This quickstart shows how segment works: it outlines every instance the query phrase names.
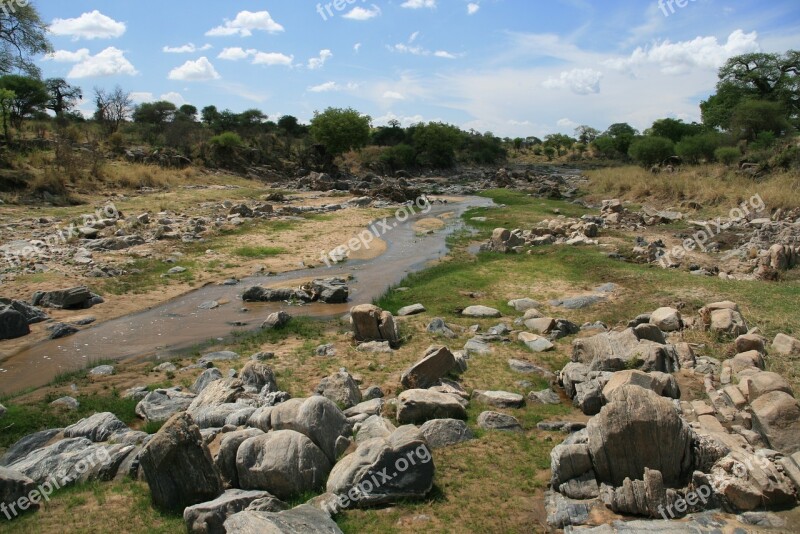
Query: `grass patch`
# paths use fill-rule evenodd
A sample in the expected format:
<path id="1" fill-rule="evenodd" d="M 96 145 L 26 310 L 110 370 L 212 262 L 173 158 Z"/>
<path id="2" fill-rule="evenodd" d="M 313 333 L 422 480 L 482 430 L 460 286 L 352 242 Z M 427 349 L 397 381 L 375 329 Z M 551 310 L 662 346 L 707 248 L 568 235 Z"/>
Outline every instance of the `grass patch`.
<path id="1" fill-rule="evenodd" d="M 137 294 L 149 292 L 174 281 L 185 283 L 191 283 L 194 279 L 193 270 L 196 266 L 196 262 L 184 260 L 178 263 L 166 263 L 160 260 L 151 258 L 135 259 L 126 269 L 127 273 L 121 276 L 106 280 L 101 286 L 101 291 L 109 294 L 120 295 L 133 293 Z M 186 268 L 185 272 L 171 275 L 166 273 L 171 269 L 178 266 Z"/>
<path id="2" fill-rule="evenodd" d="M 284 254 L 288 252 L 285 248 L 281 247 L 253 246 L 247 246 L 243 247 L 237 248 L 232 252 L 236 255 L 245 258 L 256 259 L 262 259 Z"/>

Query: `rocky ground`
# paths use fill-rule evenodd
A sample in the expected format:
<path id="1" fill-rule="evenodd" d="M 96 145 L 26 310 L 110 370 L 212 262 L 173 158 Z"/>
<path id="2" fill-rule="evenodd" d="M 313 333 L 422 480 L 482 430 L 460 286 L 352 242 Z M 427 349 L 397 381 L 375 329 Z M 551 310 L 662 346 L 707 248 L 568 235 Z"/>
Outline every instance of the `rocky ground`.
<path id="1" fill-rule="evenodd" d="M 257 336 L 169 361 L 100 366 L 40 390 L 6 400 L 0 408 L 0 428 L 26 403 L 62 414 L 63 427 L 50 427 L 9 444 L 0 461 L 0 502 L 15 503 L 49 481 L 103 493 L 132 477 L 152 503 L 145 512 L 159 531 L 244 532 L 484 531 L 489 532 L 794 532 L 800 483 L 800 405 L 795 397 L 800 346 L 795 322 L 782 316 L 797 289 L 791 277 L 798 235 L 797 212 L 762 210 L 710 235 L 712 246 L 669 254 L 701 225 L 691 204 L 674 209 L 576 198 L 585 180 L 575 172 L 525 168 L 469 172 L 457 177 L 371 177 L 352 182 L 313 175 L 281 186 L 285 200 L 260 198 L 267 192 L 219 190 L 242 201 L 219 198 L 171 210 L 122 209 L 125 217 L 73 242 L 41 262 L 7 268 L 8 296 L 3 312 L 3 328 L 47 328 L 42 309 L 70 329 L 68 308 L 88 308 L 102 320 L 102 309 L 121 300 L 116 294 L 82 289 L 53 292 L 53 279 L 31 279 L 61 269 L 58 288 L 84 285 L 96 268 L 113 280 L 136 253 L 162 261 L 179 253 L 205 257 L 207 249 L 236 265 L 208 271 L 189 265 L 196 277 L 150 291 L 178 291 L 206 281 L 295 265 L 304 255 L 241 261 L 222 242 L 250 243 L 266 225 L 305 219 L 292 232 L 327 233 L 322 240 L 338 239 L 343 219 L 356 228 L 367 217 L 421 193 L 455 196 L 485 191 L 505 206 L 466 214 L 480 235 L 459 238 L 451 260 L 391 291 L 379 304 L 353 307 L 347 320 L 318 325 L 283 313 L 269 315 Z M 302 288 L 242 288 L 248 300 L 305 299 L 334 303 L 347 298 L 345 280 L 317 280 Z M 34 503 L 41 510 L 10 523 L 17 532 L 41 530 L 65 520 L 56 495 L 53 502 Z M 21 223 L 8 216 L 21 240 L 42 239 L 45 229 L 33 217 Z M 131 410 L 82 412 L 94 397 L 109 394 Z M 275 248 L 306 239 L 293 234 L 258 243 Z M 111 531 L 114 524 L 84 504 L 80 510 Z M 467 252 L 478 239 L 489 254 L 476 259 Z"/>

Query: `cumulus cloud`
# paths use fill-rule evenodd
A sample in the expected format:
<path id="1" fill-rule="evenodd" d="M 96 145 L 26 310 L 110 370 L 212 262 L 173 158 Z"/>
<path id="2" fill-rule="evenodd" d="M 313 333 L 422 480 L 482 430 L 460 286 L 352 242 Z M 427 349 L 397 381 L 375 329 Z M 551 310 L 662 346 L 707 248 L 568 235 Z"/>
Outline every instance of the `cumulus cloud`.
<path id="1" fill-rule="evenodd" d="M 126 32 L 126 27 L 125 23 L 119 22 L 103 14 L 97 10 L 81 14 L 78 18 L 63 19 L 55 18 L 50 25 L 50 32 L 58 36 L 63 36 L 72 37 L 73 40 L 86 39 L 107 39 L 120 37 Z"/>
<path id="2" fill-rule="evenodd" d="M 88 49 L 83 48 L 73 52 L 65 50 L 57 50 L 43 57 L 43 61 L 51 61 L 69 63 L 74 63 L 86 60 L 91 55 Z"/>
<path id="3" fill-rule="evenodd" d="M 402 126 L 409 126 L 423 122 L 424 122 L 424 117 L 418 114 L 413 116 L 404 116 L 398 115 L 390 111 L 385 115 L 375 118 L 373 121 L 375 125 L 387 125 L 391 121 L 396 120 L 400 122 Z"/>
<path id="4" fill-rule="evenodd" d="M 228 48 L 224 48 L 221 53 L 217 57 L 220 59 L 228 60 L 232 61 L 236 61 L 248 58 L 252 55 L 255 55 L 258 51 L 254 49 L 250 49 L 246 50 L 240 47 L 232 47 Z"/>
<path id="5" fill-rule="evenodd" d="M 131 92 L 130 95 L 131 100 L 136 103 L 150 102 L 154 100 L 154 96 L 152 92 Z"/>
<path id="6" fill-rule="evenodd" d="M 135 75 L 139 73 L 125 56 L 123 51 L 113 47 L 109 47 L 93 56 L 88 56 L 84 58 L 72 68 L 68 74 L 68 78 L 78 78 L 101 77 L 119 75 Z"/>
<path id="7" fill-rule="evenodd" d="M 419 36 L 419 32 L 414 32 L 408 40 L 408 43 L 398 43 L 392 46 L 386 46 L 391 51 L 399 53 L 421 56 L 434 56 L 439 58 L 454 59 L 459 56 L 444 50 L 438 50 L 433 52 L 419 45 L 413 45 Z"/>
<path id="8" fill-rule="evenodd" d="M 354 51 L 357 53 L 359 52 L 362 46 L 362 43 L 358 42 L 353 46 Z"/>
<path id="9" fill-rule="evenodd" d="M 182 66 L 177 67 L 170 72 L 168 76 L 169 80 L 190 81 L 204 81 L 220 79 L 221 77 L 212 64 L 206 57 L 202 57 L 195 61 L 190 60 L 185 62 Z"/>
<path id="10" fill-rule="evenodd" d="M 273 66 L 278 65 L 291 66 L 295 57 L 281 53 L 267 52 L 257 52 L 253 58 L 252 64 L 257 65 L 262 65 Z"/>
<path id="11" fill-rule="evenodd" d="M 719 43 L 716 37 L 698 37 L 694 40 L 677 42 L 673 43 L 668 40 L 658 43 L 648 48 L 639 47 L 628 57 L 611 59 L 604 62 L 606 66 L 616 70 L 631 73 L 648 66 L 656 66 L 665 74 L 681 74 L 689 72 L 695 68 L 708 69 L 719 69 L 729 58 L 741 54 L 760 51 L 757 32 L 746 33 L 739 28 L 729 35 L 727 42 L 723 44 Z"/>
<path id="12" fill-rule="evenodd" d="M 333 57 L 333 53 L 328 49 L 324 49 L 320 50 L 319 57 L 309 59 L 308 64 L 308 68 L 312 70 L 318 69 L 324 66 L 325 62 L 332 57 Z"/>
<path id="13" fill-rule="evenodd" d="M 353 20 L 361 21 L 365 21 L 376 17 L 381 14 L 381 9 L 377 6 L 373 4 L 369 9 L 357 6 L 343 16 L 343 18 Z"/>
<path id="14" fill-rule="evenodd" d="M 427 8 L 431 9 L 435 8 L 437 4 L 436 0 L 407 0 L 401 4 L 401 7 L 410 9 L 414 9 Z"/>
<path id="15" fill-rule="evenodd" d="M 209 44 L 206 44 L 201 47 L 196 47 L 192 42 L 187 44 L 175 47 L 164 46 L 162 50 L 165 53 L 194 53 L 200 51 L 205 51 L 210 49 L 213 47 Z"/>
<path id="16" fill-rule="evenodd" d="M 396 91 L 386 91 L 382 94 L 384 99 L 395 100 L 405 100 L 405 96 L 402 94 Z"/>
<path id="17" fill-rule="evenodd" d="M 557 126 L 564 128 L 573 129 L 579 126 L 578 123 L 575 122 L 568 118 L 563 118 L 557 121 Z"/>
<path id="18" fill-rule="evenodd" d="M 467 11 L 468 15 L 473 15 L 479 11 L 480 7 L 480 5 L 476 3 L 469 3 L 467 6 Z"/>
<path id="19" fill-rule="evenodd" d="M 548 89 L 566 89 L 571 91 L 576 94 L 582 95 L 595 94 L 600 92 L 600 84 L 603 74 L 592 69 L 574 69 L 572 70 L 563 72 L 557 77 L 553 77 L 549 78 L 542 83 L 542 86 Z"/>
<path id="20" fill-rule="evenodd" d="M 160 100 L 170 102 L 174 104 L 179 107 L 187 103 L 185 99 L 180 93 L 176 92 L 168 92 L 160 96 Z"/>
<path id="21" fill-rule="evenodd" d="M 238 13 L 233 20 L 226 20 L 223 25 L 211 29 L 204 35 L 212 37 L 217 37 L 238 35 L 242 37 L 248 37 L 252 35 L 254 31 L 264 31 L 270 33 L 279 33 L 284 31 L 284 27 L 275 21 L 268 11 L 251 12 L 246 10 Z"/>
<path id="22" fill-rule="evenodd" d="M 353 90 L 358 89 L 359 85 L 351 82 L 344 86 L 341 85 L 333 81 L 329 81 L 318 85 L 309 87 L 307 91 L 317 93 L 340 91 L 349 90 Z"/>

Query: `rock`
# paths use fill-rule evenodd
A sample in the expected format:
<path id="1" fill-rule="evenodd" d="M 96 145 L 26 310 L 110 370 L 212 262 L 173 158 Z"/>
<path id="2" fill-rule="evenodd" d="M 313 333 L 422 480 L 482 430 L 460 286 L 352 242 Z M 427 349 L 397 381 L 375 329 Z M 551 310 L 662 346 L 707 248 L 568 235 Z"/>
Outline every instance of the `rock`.
<path id="1" fill-rule="evenodd" d="M 652 312 L 650 319 L 650 323 L 665 332 L 671 332 L 681 330 L 683 326 L 683 322 L 679 311 L 670 307 L 663 307 Z"/>
<path id="2" fill-rule="evenodd" d="M 205 366 L 210 363 L 218 362 L 223 361 L 235 361 L 240 359 L 241 357 L 239 354 L 231 351 L 218 351 L 205 354 L 198 360 L 198 364 Z"/>
<path id="3" fill-rule="evenodd" d="M 373 305 L 366 304 L 353 307 L 350 311 L 352 325 L 356 341 L 360 343 L 373 341 L 388 342 L 392 348 L 398 347 L 400 343 L 399 333 L 393 316 L 390 312 L 384 311 Z"/>
<path id="4" fill-rule="evenodd" d="M 794 396 L 792 389 L 788 382 L 779 374 L 765 371 L 751 375 L 745 378 L 740 382 L 740 386 L 743 385 L 750 403 L 762 396 L 773 391 L 781 391 L 790 395 Z"/>
<path id="5" fill-rule="evenodd" d="M 245 511 L 235 514 L 227 519 L 224 524 L 225 532 L 240 534 L 264 534 L 268 533 L 283 534 L 342 534 L 341 530 L 331 518 L 330 514 L 306 504 L 292 509 L 276 513 L 268 512 Z"/>
<path id="6" fill-rule="evenodd" d="M 469 306 L 461 312 L 461 315 L 465 317 L 478 318 L 498 318 L 503 315 L 496 309 L 484 306 Z"/>
<path id="7" fill-rule="evenodd" d="M 602 499 L 613 512 L 621 514 L 646 516 L 652 518 L 659 518 L 675 503 L 679 496 L 674 490 L 665 488 L 663 478 L 659 471 L 645 468 L 642 480 L 633 480 L 626 478 L 621 486 L 614 489 L 604 485 Z"/>
<path id="8" fill-rule="evenodd" d="M 436 335 L 440 335 L 446 338 L 451 339 L 457 337 L 455 333 L 446 323 L 443 318 L 435 318 L 427 325 L 426 332 Z"/>
<path id="9" fill-rule="evenodd" d="M 793 358 L 800 357 L 800 340 L 791 337 L 781 333 L 778 333 L 772 343 L 772 348 L 777 354 Z"/>
<path id="10" fill-rule="evenodd" d="M 590 370 L 587 366 L 581 363 L 573 362 L 569 362 L 562 370 L 559 374 L 559 382 L 564 388 L 566 393 L 569 398 L 575 398 L 577 391 L 577 384 L 579 384 L 587 381 Z"/>
<path id="11" fill-rule="evenodd" d="M 20 499 L 28 500 L 29 504 L 28 510 L 35 511 L 39 509 L 38 499 L 34 502 L 29 500 L 27 497 L 36 491 L 36 484 L 33 480 L 18 472 L 4 467 L 0 467 L 0 503 L 2 503 L 2 510 L 5 515 L 1 520 L 5 522 L 14 519 L 21 509 L 17 504 Z M 11 512 L 6 508 L 6 505 L 12 505 Z M 13 512 L 14 515 L 8 515 Z"/>
<path id="12" fill-rule="evenodd" d="M 340 278 L 330 278 L 328 279 L 321 279 L 313 280 L 311 284 L 312 300 L 330 304 L 339 304 L 346 303 L 349 298 L 349 289 L 346 284 L 346 281 Z"/>
<path id="13" fill-rule="evenodd" d="M 666 350 L 668 346 L 661 345 L 646 339 L 640 340 L 634 328 L 628 328 L 622 331 L 606 332 L 587 338 L 578 339 L 573 342 L 573 348 L 572 361 L 586 364 L 592 371 L 618 371 L 630 368 L 634 366 L 644 371 L 674 372 L 680 368 L 679 355 L 677 351 Z"/>
<path id="14" fill-rule="evenodd" d="M 0 419 L 2 419 L 5 415 L 7 412 L 7 408 L 1 404 L 0 405 Z"/>
<path id="15" fill-rule="evenodd" d="M 194 384 L 190 387 L 190 391 L 196 394 L 198 394 L 204 390 L 210 383 L 223 378 L 222 372 L 213 366 L 212 368 L 207 369 L 195 380 Z"/>
<path id="16" fill-rule="evenodd" d="M 508 306 L 512 307 L 518 312 L 526 312 L 529 310 L 538 308 L 542 305 L 540 303 L 532 299 L 528 298 L 522 298 L 520 299 L 515 299 L 508 302 Z"/>
<path id="17" fill-rule="evenodd" d="M 736 337 L 747 333 L 748 329 L 747 325 L 744 319 L 737 310 L 729 308 L 716 309 L 710 312 L 710 319 L 709 328 L 711 332 Z"/>
<path id="18" fill-rule="evenodd" d="M 714 464 L 708 477 L 717 494 L 722 496 L 731 509 L 743 511 L 753 510 L 763 507 L 766 502 L 771 507 L 778 507 L 796 502 L 792 483 L 768 457 L 759 453 L 752 454 L 742 450 L 734 450 Z"/>
<path id="19" fill-rule="evenodd" d="M 514 359 L 509 359 L 508 364 L 511 370 L 519 373 L 528 374 L 538 374 L 543 376 L 551 374 L 550 372 L 530 362 Z"/>
<path id="20" fill-rule="evenodd" d="M 236 461 L 240 486 L 244 489 L 256 489 L 265 490 L 281 499 L 289 499 L 304 493 L 313 491 L 323 486 L 331 468 L 331 463 L 323 452 L 305 435 L 292 430 L 280 430 L 247 439 L 241 444 L 237 452 Z"/>
<path id="21" fill-rule="evenodd" d="M 393 351 L 388 341 L 379 342 L 377 341 L 373 341 L 371 342 L 366 342 L 359 344 L 356 350 L 359 352 L 372 353 L 380 354 L 379 353 L 391 354 Z"/>
<path id="22" fill-rule="evenodd" d="M 362 394 L 362 400 L 367 401 L 374 399 L 383 398 L 385 395 L 379 386 L 369 386 Z"/>
<path id="23" fill-rule="evenodd" d="M 542 335 L 550 333 L 555 328 L 556 324 L 555 319 L 548 317 L 543 317 L 541 318 L 529 319 L 524 321 L 525 327 L 534 332 Z"/>
<path id="24" fill-rule="evenodd" d="M 315 355 L 319 357 L 335 357 L 337 353 L 336 347 L 332 344 L 324 344 L 318 346 L 315 350 Z"/>
<path id="25" fill-rule="evenodd" d="M 360 403 L 344 411 L 345 417 L 351 418 L 360 415 L 365 415 L 369 416 L 381 414 L 384 405 L 384 401 L 380 398 L 369 400 Z"/>
<path id="26" fill-rule="evenodd" d="M 398 316 L 402 317 L 420 314 L 426 312 L 426 308 L 421 304 L 414 304 L 412 305 L 406 306 L 398 310 Z"/>
<path id="27" fill-rule="evenodd" d="M 153 372 L 173 372 L 177 371 L 177 367 L 174 363 L 170 362 L 165 362 L 153 368 Z"/>
<path id="28" fill-rule="evenodd" d="M 91 302 L 94 296 L 85 286 L 80 286 L 67 289 L 47 292 L 39 292 L 35 294 L 32 300 L 32 305 L 37 306 L 61 309 L 84 309 L 92 306 Z"/>
<path id="29" fill-rule="evenodd" d="M 315 390 L 316 394 L 321 395 L 331 400 L 343 409 L 349 408 L 361 402 L 362 398 L 358 385 L 347 371 L 342 370 L 323 379 L 319 385 Z"/>
<path id="30" fill-rule="evenodd" d="M 292 430 L 304 434 L 323 451 L 331 463 L 335 462 L 339 456 L 349 445 L 349 438 L 353 433 L 344 413 L 330 400 L 321 396 L 314 396 L 307 399 L 294 399 L 288 400 L 274 407 L 271 413 L 270 426 L 275 430 Z"/>
<path id="31" fill-rule="evenodd" d="M 593 467 L 587 443 L 573 444 L 563 443 L 554 447 L 550 454 L 551 462 L 551 478 L 550 483 L 553 488 L 557 489 L 562 485 L 573 479 L 579 478 L 587 473 L 593 473 Z"/>
<path id="32" fill-rule="evenodd" d="M 657 325 L 647 323 L 649 324 L 641 324 L 634 327 L 636 337 L 640 340 L 646 340 L 663 345 L 666 344 L 666 340 L 662 331 Z"/>
<path id="33" fill-rule="evenodd" d="M 114 374 L 114 367 L 111 365 L 103 365 L 92 368 L 88 374 L 91 376 L 109 376 Z"/>
<path id="34" fill-rule="evenodd" d="M 618 487 L 628 478 L 641 481 L 646 468 L 660 471 L 666 484 L 671 487 L 685 483 L 691 474 L 693 463 L 691 451 L 691 431 L 685 421 L 680 418 L 671 401 L 660 396 L 654 392 L 637 386 L 627 385 L 621 387 L 613 394 L 609 403 L 588 424 L 589 448 L 597 480 Z"/>
<path id="35" fill-rule="evenodd" d="M 587 308 L 601 302 L 605 302 L 608 297 L 601 295 L 584 295 L 560 300 L 551 301 L 551 305 L 562 307 L 566 309 L 575 310 Z"/>
<path id="36" fill-rule="evenodd" d="M 368 417 L 363 422 L 356 425 L 356 443 L 360 444 L 369 440 L 377 438 L 387 438 L 397 429 L 389 420 L 378 415 L 373 415 Z"/>
<path id="37" fill-rule="evenodd" d="M 0 308 L 4 304 L 23 315 L 27 323 L 30 325 L 42 322 L 48 320 L 49 316 L 42 310 L 25 302 L 17 300 L 8 300 L 0 298 Z"/>
<path id="38" fill-rule="evenodd" d="M 408 499 L 424 498 L 432 489 L 435 470 L 433 459 L 423 436 L 417 428 L 412 426 L 402 426 L 395 431 L 387 438 L 377 438 L 361 443 L 356 451 L 339 461 L 331 472 L 327 484 L 327 491 L 337 496 L 349 496 L 350 505 L 362 507 L 393 503 Z M 378 472 L 388 476 L 390 480 L 375 476 Z"/>
<path id="39" fill-rule="evenodd" d="M 64 429 L 64 434 L 65 438 L 73 438 L 84 437 L 95 443 L 106 441 L 116 433 L 128 431 L 128 427 L 112 413 L 106 412 L 95 414 L 87 418 L 82 419 L 78 422 Z"/>
<path id="40" fill-rule="evenodd" d="M 235 403 L 237 399 L 245 394 L 244 384 L 240 379 L 234 378 L 228 378 L 220 380 L 214 381 L 204 388 L 192 401 L 186 411 L 192 414 L 201 408 L 214 406 L 218 405 Z"/>
<path id="41" fill-rule="evenodd" d="M 10 307 L 0 308 L 0 340 L 6 340 L 19 338 L 28 335 L 30 332 L 29 324 L 23 315 Z"/>
<path id="42" fill-rule="evenodd" d="M 606 401 L 610 400 L 616 390 L 625 385 L 633 385 L 654 391 L 658 395 L 676 398 L 680 396 L 677 384 L 673 376 L 662 373 L 650 374 L 635 370 L 627 370 L 614 373 L 603 389 L 602 393 Z"/>
<path id="43" fill-rule="evenodd" d="M 478 416 L 477 423 L 479 427 L 485 430 L 511 431 L 516 432 L 522 432 L 523 430 L 521 425 L 515 417 L 497 412 L 489 411 L 484 411 Z"/>
<path id="44" fill-rule="evenodd" d="M 466 342 L 464 346 L 464 350 L 467 356 L 479 355 L 489 355 L 493 352 L 491 348 L 481 337 L 474 337 Z"/>
<path id="45" fill-rule="evenodd" d="M 561 399 L 558 394 L 549 388 L 538 392 L 533 392 L 529 393 L 527 400 L 532 404 L 540 404 L 557 405 L 561 403 Z"/>
<path id="46" fill-rule="evenodd" d="M 611 373 L 590 373 L 591 378 L 584 382 L 575 384 L 575 395 L 572 403 L 586 415 L 595 415 L 599 413 L 606 400 L 603 395 L 603 389 L 611 377 Z"/>
<path id="47" fill-rule="evenodd" d="M 517 338 L 524 343 L 527 348 L 533 352 L 545 352 L 553 349 L 554 345 L 546 338 L 526 332 L 520 332 Z"/>
<path id="48" fill-rule="evenodd" d="M 158 389 L 150 393 L 136 405 L 136 414 L 147 422 L 165 422 L 175 414 L 187 410 L 195 398 L 194 394 L 182 391 L 179 387 L 167 389 Z"/>
<path id="49" fill-rule="evenodd" d="M 427 443 L 432 448 L 440 448 L 453 445 L 474 439 L 474 435 L 463 420 L 451 419 L 435 419 L 426 422 L 420 427 L 420 431 Z"/>
<path id="50" fill-rule="evenodd" d="M 262 435 L 264 432 L 257 428 L 250 428 L 232 432 L 224 434 L 220 442 L 218 453 L 214 459 L 214 462 L 222 478 L 223 482 L 232 487 L 239 487 L 238 469 L 236 463 L 236 457 L 238 450 L 242 443 L 248 439 Z"/>
<path id="51" fill-rule="evenodd" d="M 753 429 L 758 431 L 766 440 L 771 449 L 790 455 L 800 450 L 800 403 L 785 391 L 776 390 L 759 396 L 756 400 L 751 402 L 751 406 L 753 417 Z"/>
<path id="52" fill-rule="evenodd" d="M 736 353 L 742 353 L 754 350 L 761 353 L 765 353 L 766 340 L 761 336 L 757 334 L 744 334 L 735 339 L 735 343 Z"/>
<path id="53" fill-rule="evenodd" d="M 199 429 L 187 413 L 174 415 L 145 446 L 140 457 L 141 467 L 151 492 L 153 502 L 156 507 L 163 510 L 180 510 L 192 505 L 210 501 L 217 498 L 223 491 L 222 481 L 215 469 L 209 450 L 203 440 Z"/>
<path id="54" fill-rule="evenodd" d="M 182 514 L 189 533 L 196 534 L 225 534 L 224 524 L 228 517 L 245 510 L 254 501 L 272 497 L 268 492 L 260 491 L 250 491 L 238 489 L 230 489 L 221 495 L 215 500 L 187 507 Z"/>
<path id="55" fill-rule="evenodd" d="M 69 396 L 65 396 L 55 400 L 50 403 L 50 406 L 54 407 L 54 408 L 72 411 L 76 410 L 80 407 L 80 403 L 74 398 Z"/>
<path id="56" fill-rule="evenodd" d="M 573 525 L 582 525 L 588 523 L 590 519 L 590 515 L 594 502 L 582 500 L 575 500 L 569 499 L 554 491 L 549 491 L 545 493 L 545 503 L 547 514 L 547 521 L 548 525 L 554 528 L 559 529 Z"/>
<path id="57" fill-rule="evenodd" d="M 53 439 L 61 433 L 63 429 L 50 429 L 31 434 L 22 438 L 18 441 L 9 447 L 0 459 L 0 466 L 7 466 L 24 458 L 29 454 L 48 445 Z"/>
<path id="58" fill-rule="evenodd" d="M 475 390 L 472 395 L 472 399 L 477 402 L 498 408 L 520 408 L 524 405 L 525 401 L 523 396 L 518 394 L 501 391 L 489 391 Z"/>
<path id="59" fill-rule="evenodd" d="M 246 392 L 253 393 L 267 393 L 279 391 L 273 370 L 269 367 L 260 362 L 251 360 L 247 362 L 239 374 L 240 379 Z"/>
<path id="60" fill-rule="evenodd" d="M 401 378 L 401 382 L 404 387 L 408 389 L 412 389 L 416 388 L 423 389 L 429 388 L 437 383 L 439 379 L 446 377 L 449 373 L 457 369 L 455 357 L 447 347 L 439 346 L 432 346 L 427 349 L 423 358 L 402 374 Z"/>
<path id="61" fill-rule="evenodd" d="M 397 419 L 402 424 L 414 424 L 423 423 L 432 419 L 467 419 L 467 414 L 464 406 L 455 396 L 429 390 L 417 389 L 413 389 L 402 392 L 398 397 L 397 412 Z"/>
<path id="62" fill-rule="evenodd" d="M 266 330 L 283 328 L 285 326 L 291 321 L 292 317 L 291 315 L 284 311 L 279 311 L 269 315 L 262 324 L 261 328 Z"/>

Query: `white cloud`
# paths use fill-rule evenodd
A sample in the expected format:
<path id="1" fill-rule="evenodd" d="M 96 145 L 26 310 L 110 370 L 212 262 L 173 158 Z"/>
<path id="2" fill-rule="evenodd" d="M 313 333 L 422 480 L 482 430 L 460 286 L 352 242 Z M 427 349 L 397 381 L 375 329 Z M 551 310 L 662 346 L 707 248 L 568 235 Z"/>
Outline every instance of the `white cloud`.
<path id="1" fill-rule="evenodd" d="M 436 57 L 448 59 L 456 59 L 457 56 L 449 52 L 442 50 L 440 50 L 435 52 L 432 54 Z"/>
<path id="2" fill-rule="evenodd" d="M 473 15 L 479 11 L 480 7 L 480 5 L 476 3 L 469 3 L 467 6 L 467 11 L 468 15 Z"/>
<path id="3" fill-rule="evenodd" d="M 195 61 L 186 61 L 183 65 L 172 70 L 168 75 L 168 79 L 172 80 L 189 81 L 204 81 L 220 79 L 220 76 L 209 60 L 204 56 Z"/>
<path id="4" fill-rule="evenodd" d="M 542 86 L 548 89 L 568 89 L 577 94 L 582 95 L 595 94 L 600 92 L 600 84 L 603 74 L 592 69 L 574 69 L 570 71 L 561 72 L 559 76 L 549 78 L 542 83 Z"/>
<path id="5" fill-rule="evenodd" d="M 556 122 L 557 126 L 564 128 L 573 129 L 574 129 L 580 125 L 568 118 L 563 118 L 559 120 Z"/>
<path id="6" fill-rule="evenodd" d="M 50 54 L 45 55 L 43 58 L 44 61 L 50 61 L 70 63 L 75 63 L 86 60 L 91 55 L 88 49 L 83 48 L 74 52 L 65 50 L 57 50 Z"/>
<path id="7" fill-rule="evenodd" d="M 440 58 L 451 59 L 455 59 L 459 56 L 448 51 L 440 50 L 433 52 L 421 46 L 413 46 L 403 43 L 398 43 L 392 46 L 388 46 L 389 51 L 420 56 L 434 56 Z"/>
<path id="8" fill-rule="evenodd" d="M 154 96 L 152 92 L 131 92 L 130 95 L 131 100 L 137 103 L 150 102 L 154 100 Z"/>
<path id="9" fill-rule="evenodd" d="M 402 126 L 409 126 L 423 122 L 424 122 L 424 117 L 418 114 L 413 116 L 400 116 L 390 111 L 382 116 L 375 118 L 373 122 L 376 125 L 388 125 L 389 122 L 393 120 L 398 120 Z"/>
<path id="10" fill-rule="evenodd" d="M 254 56 L 252 64 L 256 65 L 260 64 L 263 65 L 272 66 L 279 65 L 292 66 L 294 56 L 289 56 L 281 53 L 265 52 L 257 52 Z"/>
<path id="11" fill-rule="evenodd" d="M 373 4 L 371 8 L 367 9 L 359 6 L 354 7 L 352 10 L 344 15 L 343 18 L 352 20 L 363 21 L 371 19 L 380 15 L 382 10 L 377 6 Z"/>
<path id="12" fill-rule="evenodd" d="M 238 13 L 233 20 L 226 20 L 224 24 L 216 27 L 206 32 L 206 36 L 214 37 L 238 35 L 242 37 L 250 37 L 254 31 L 265 31 L 269 33 L 278 33 L 284 31 L 284 27 L 275 21 L 273 19 L 268 11 L 251 12 L 246 10 Z"/>
<path id="13" fill-rule="evenodd" d="M 402 94 L 396 91 L 386 91 L 382 94 L 384 99 L 397 100 L 405 100 L 405 96 Z"/>
<path id="14" fill-rule="evenodd" d="M 250 49 L 246 50 L 240 47 L 232 47 L 228 48 L 224 48 L 221 53 L 217 57 L 220 59 L 235 61 L 248 58 L 249 57 L 256 54 L 258 51 L 254 49 Z"/>
<path id="15" fill-rule="evenodd" d="M 415 31 L 415 32 L 411 34 L 408 41 L 409 43 L 413 43 L 416 40 L 420 33 L 419 31 Z"/>
<path id="16" fill-rule="evenodd" d="M 514 126 L 527 126 L 531 125 L 531 122 L 527 120 L 521 121 L 510 119 L 512 120 L 508 120 L 508 124 Z"/>
<path id="17" fill-rule="evenodd" d="M 109 47 L 93 56 L 85 57 L 70 70 L 67 78 L 79 78 L 98 77 L 120 75 L 135 75 L 139 73 L 125 56 L 123 51 L 113 47 Z"/>
<path id="18" fill-rule="evenodd" d="M 327 92 L 342 91 L 346 90 L 351 91 L 358 89 L 359 85 L 356 83 L 351 82 L 344 86 L 332 81 L 328 81 L 319 85 L 309 87 L 307 91 L 317 93 Z"/>
<path id="19" fill-rule="evenodd" d="M 121 37 L 126 32 L 126 27 L 125 23 L 119 22 L 103 14 L 97 10 L 85 13 L 76 18 L 66 19 L 55 18 L 50 25 L 50 32 L 58 36 L 66 36 L 71 37 L 75 40 L 84 39 L 105 39 Z"/>
<path id="20" fill-rule="evenodd" d="M 362 43 L 358 42 L 353 47 L 354 51 L 357 53 L 359 52 L 362 46 Z"/>
<path id="21" fill-rule="evenodd" d="M 616 70 L 632 73 L 649 66 L 656 66 L 665 74 L 684 74 L 696 68 L 705 69 L 718 69 L 731 57 L 746 53 L 760 51 L 757 32 L 747 33 L 739 29 L 730 34 L 725 44 L 720 44 L 714 36 L 698 37 L 692 41 L 672 42 L 666 40 L 649 48 L 638 47 L 629 57 L 621 58 L 615 58 L 605 61 L 605 65 Z"/>
<path id="22" fill-rule="evenodd" d="M 179 107 L 187 103 L 185 99 L 180 93 L 176 92 L 168 92 L 160 96 L 160 100 L 170 102 L 174 104 Z"/>
<path id="23" fill-rule="evenodd" d="M 334 56 L 330 49 L 324 49 L 319 51 L 320 52 L 318 57 L 309 59 L 308 64 L 308 69 L 315 70 L 321 68 L 327 60 Z"/>
<path id="24" fill-rule="evenodd" d="M 187 44 L 175 47 L 164 46 L 161 50 L 165 53 L 194 53 L 200 51 L 205 51 L 211 49 L 212 47 L 210 44 L 206 44 L 201 47 L 196 47 L 192 42 Z"/>
<path id="25" fill-rule="evenodd" d="M 432 9 L 436 7 L 436 0 L 406 0 L 400 7 L 412 9 L 428 8 Z"/>

